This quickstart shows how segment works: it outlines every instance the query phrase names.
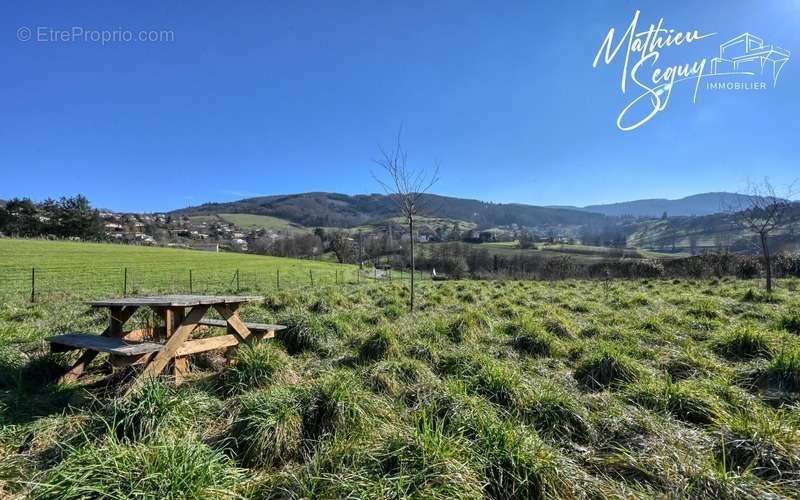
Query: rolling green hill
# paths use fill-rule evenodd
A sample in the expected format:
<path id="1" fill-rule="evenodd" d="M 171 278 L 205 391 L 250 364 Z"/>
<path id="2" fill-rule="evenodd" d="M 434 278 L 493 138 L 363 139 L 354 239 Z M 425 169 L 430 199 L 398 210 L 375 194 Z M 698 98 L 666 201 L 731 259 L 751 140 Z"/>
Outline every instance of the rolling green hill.
<path id="1" fill-rule="evenodd" d="M 396 203 L 392 196 L 377 194 L 351 196 L 342 194 L 315 192 L 309 193 L 252 198 L 228 203 L 211 203 L 179 210 L 172 213 L 184 215 L 249 214 L 277 217 L 308 227 L 353 227 L 398 216 Z M 575 225 L 604 223 L 606 216 L 581 210 L 542 207 L 522 204 L 504 204 L 427 194 L 422 197 L 419 213 L 423 216 L 464 221 L 484 227 L 515 224 L 526 226 L 549 225 Z"/>

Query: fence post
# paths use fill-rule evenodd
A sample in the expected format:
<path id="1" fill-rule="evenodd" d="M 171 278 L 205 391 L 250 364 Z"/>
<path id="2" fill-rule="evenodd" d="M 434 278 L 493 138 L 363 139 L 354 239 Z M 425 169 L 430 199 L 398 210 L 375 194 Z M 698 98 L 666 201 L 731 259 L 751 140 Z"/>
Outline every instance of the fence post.
<path id="1" fill-rule="evenodd" d="M 192 271 L 190 268 L 189 273 L 189 292 L 190 294 L 193 293 L 193 280 Z"/>
<path id="2" fill-rule="evenodd" d="M 236 271 L 236 286 L 237 294 L 240 290 L 239 271 L 239 269 L 238 268 Z"/>
<path id="3" fill-rule="evenodd" d="M 313 287 L 314 283 L 313 278 L 313 274 L 311 269 L 309 269 L 310 282 L 312 287 Z"/>
<path id="4" fill-rule="evenodd" d="M 30 300 L 32 303 L 35 302 L 35 268 L 32 268 L 31 273 L 31 296 Z"/>
<path id="5" fill-rule="evenodd" d="M 277 290 L 280 290 L 280 275 L 279 268 L 276 268 L 276 286 Z"/>
<path id="6" fill-rule="evenodd" d="M 123 292 L 123 296 L 127 296 L 127 292 L 128 274 L 128 270 L 126 266 L 124 269 L 124 277 Z"/>

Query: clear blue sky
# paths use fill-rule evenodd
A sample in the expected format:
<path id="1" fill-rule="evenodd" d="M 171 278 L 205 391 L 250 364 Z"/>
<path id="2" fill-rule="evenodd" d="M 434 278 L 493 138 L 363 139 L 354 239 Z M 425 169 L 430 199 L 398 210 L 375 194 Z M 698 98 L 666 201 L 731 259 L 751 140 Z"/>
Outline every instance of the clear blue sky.
<path id="1" fill-rule="evenodd" d="M 351 194 L 381 191 L 369 174 L 380 144 L 390 144 L 401 122 L 411 165 L 442 163 L 438 193 L 503 202 L 582 205 L 649 197 L 680 197 L 698 192 L 741 189 L 747 180 L 769 176 L 776 185 L 799 178 L 800 83 L 800 0 L 634 2 L 624 1 L 432 2 L 344 1 L 230 2 L 47 0 L 3 3 L 0 9 L 0 115 L 0 199 L 26 195 L 37 199 L 84 192 L 97 206 L 121 210 L 154 211 L 258 195 L 331 190 Z M 668 108 L 635 132 L 618 131 L 615 116 L 632 98 L 620 92 L 621 59 L 594 69 L 591 64 L 609 28 L 625 29 L 638 8 L 643 29 L 663 16 L 667 27 L 719 34 L 692 45 L 664 50 L 664 65 L 715 56 L 719 43 L 747 31 L 796 54 L 782 70 L 777 86 L 761 92 L 701 92 L 695 105 L 684 88 L 673 92 Z M 171 30 L 175 41 L 147 43 L 35 41 L 40 27 L 70 30 Z M 20 27 L 30 28 L 33 40 L 19 41 Z"/>

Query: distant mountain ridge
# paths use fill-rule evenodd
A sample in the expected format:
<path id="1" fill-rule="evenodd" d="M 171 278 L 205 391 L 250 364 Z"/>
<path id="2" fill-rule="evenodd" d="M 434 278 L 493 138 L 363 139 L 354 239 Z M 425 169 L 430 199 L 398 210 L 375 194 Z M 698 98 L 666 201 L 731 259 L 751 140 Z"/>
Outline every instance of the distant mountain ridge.
<path id="1" fill-rule="evenodd" d="M 380 194 L 354 195 L 320 192 L 258 197 L 223 203 L 209 203 L 172 212 L 181 215 L 205 215 L 223 213 L 243 213 L 279 217 L 308 227 L 321 226 L 351 227 L 374 221 L 398 216 L 397 203 L 393 196 Z M 422 216 L 453 219 L 471 222 L 483 227 L 491 227 L 515 224 L 523 226 L 556 225 L 577 225 L 603 223 L 607 218 L 603 215 L 582 210 L 545 207 L 521 204 L 503 204 L 429 194 L 422 196 L 419 213 Z"/>
<path id="2" fill-rule="evenodd" d="M 750 197 L 746 195 L 726 192 L 710 192 L 685 197 L 678 199 L 646 199 L 608 204 L 592 205 L 583 207 L 580 209 L 613 217 L 629 216 L 638 217 L 659 217 L 665 213 L 669 216 L 702 216 L 725 212 L 732 207 L 745 206 L 746 202 Z"/>

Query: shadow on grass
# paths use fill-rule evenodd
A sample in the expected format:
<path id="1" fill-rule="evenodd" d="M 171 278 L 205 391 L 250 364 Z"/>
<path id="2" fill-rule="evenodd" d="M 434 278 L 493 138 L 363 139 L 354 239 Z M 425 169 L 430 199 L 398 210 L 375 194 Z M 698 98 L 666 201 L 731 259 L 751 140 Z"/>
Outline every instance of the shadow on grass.
<path id="1" fill-rule="evenodd" d="M 69 406 L 80 402 L 85 391 L 78 385 L 56 385 L 57 379 L 68 370 L 68 360 L 66 356 L 46 353 L 37 353 L 27 357 L 6 355 L 0 356 L 0 425 L 23 424 L 44 416 L 60 413 Z"/>

